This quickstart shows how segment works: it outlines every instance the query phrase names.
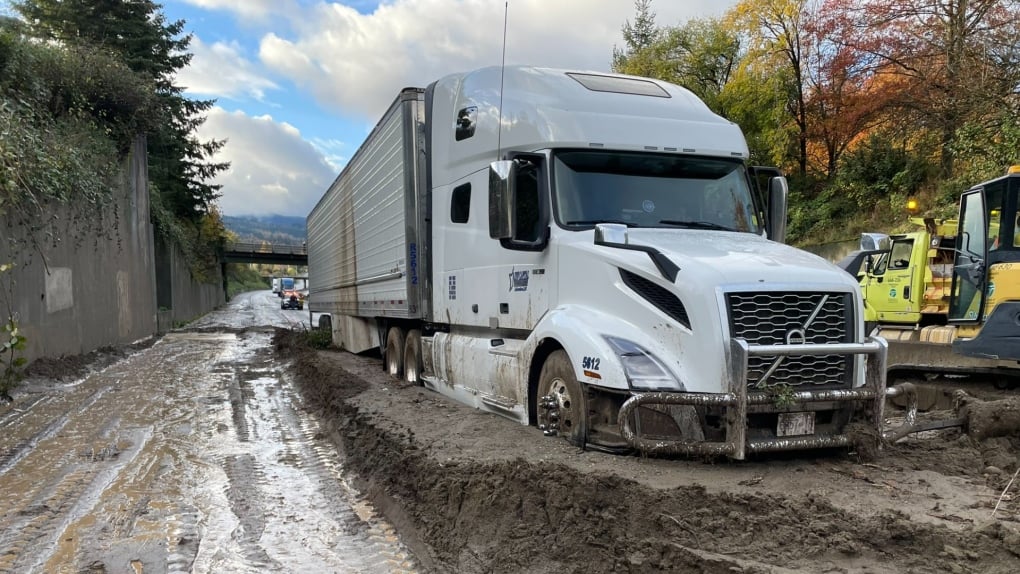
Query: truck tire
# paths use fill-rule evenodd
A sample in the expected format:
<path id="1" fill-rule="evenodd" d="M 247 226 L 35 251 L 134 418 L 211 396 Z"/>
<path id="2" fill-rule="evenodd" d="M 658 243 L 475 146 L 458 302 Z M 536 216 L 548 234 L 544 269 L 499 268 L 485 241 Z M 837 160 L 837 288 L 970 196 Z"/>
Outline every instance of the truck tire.
<path id="1" fill-rule="evenodd" d="M 390 376 L 396 379 L 400 379 L 403 373 L 404 334 L 401 328 L 393 326 L 389 330 L 387 336 L 384 358 L 384 365 L 387 372 Z"/>
<path id="2" fill-rule="evenodd" d="M 330 315 L 321 315 L 318 320 L 318 328 L 321 330 L 332 332 L 332 323 Z"/>
<path id="3" fill-rule="evenodd" d="M 408 383 L 415 385 L 421 385 L 422 357 L 421 332 L 416 329 L 408 330 L 405 340 L 403 359 L 404 380 Z"/>
<path id="4" fill-rule="evenodd" d="M 541 370 L 534 405 L 539 427 L 548 432 L 552 430 L 572 444 L 581 448 L 585 445 L 588 433 L 587 406 L 586 395 L 582 386 L 576 378 L 567 353 L 563 350 L 557 350 L 548 356 Z"/>

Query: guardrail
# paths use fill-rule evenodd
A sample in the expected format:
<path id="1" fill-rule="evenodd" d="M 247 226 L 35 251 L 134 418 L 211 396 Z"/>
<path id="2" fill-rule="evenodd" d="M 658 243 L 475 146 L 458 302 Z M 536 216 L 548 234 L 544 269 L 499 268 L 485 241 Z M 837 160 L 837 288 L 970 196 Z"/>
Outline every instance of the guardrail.
<path id="1" fill-rule="evenodd" d="M 303 244 L 299 245 L 256 243 L 227 243 L 223 251 L 244 254 L 290 255 L 307 255 L 307 247 Z"/>

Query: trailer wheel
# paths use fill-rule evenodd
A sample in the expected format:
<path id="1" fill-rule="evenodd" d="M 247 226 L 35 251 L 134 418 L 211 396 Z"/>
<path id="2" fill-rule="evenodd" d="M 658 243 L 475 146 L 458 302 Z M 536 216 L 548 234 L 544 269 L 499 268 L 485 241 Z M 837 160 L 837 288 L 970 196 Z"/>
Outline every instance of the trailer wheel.
<path id="1" fill-rule="evenodd" d="M 403 357 L 403 362 L 404 380 L 408 383 L 415 385 L 421 385 L 422 355 L 421 334 L 418 329 L 408 330 L 405 341 Z"/>
<path id="2" fill-rule="evenodd" d="M 384 360 L 387 373 L 392 377 L 398 379 L 402 377 L 403 369 L 404 333 L 399 327 L 391 327 L 388 332 L 387 336 Z"/>
<path id="3" fill-rule="evenodd" d="M 559 435 L 575 446 L 584 447 L 588 433 L 587 408 L 587 400 L 583 388 L 576 378 L 567 353 L 561 349 L 550 354 L 543 365 L 540 375 L 535 400 L 538 426 L 548 435 Z"/>
<path id="4" fill-rule="evenodd" d="M 331 316 L 327 315 L 320 315 L 318 322 L 318 328 L 322 330 L 332 332 L 332 325 Z"/>

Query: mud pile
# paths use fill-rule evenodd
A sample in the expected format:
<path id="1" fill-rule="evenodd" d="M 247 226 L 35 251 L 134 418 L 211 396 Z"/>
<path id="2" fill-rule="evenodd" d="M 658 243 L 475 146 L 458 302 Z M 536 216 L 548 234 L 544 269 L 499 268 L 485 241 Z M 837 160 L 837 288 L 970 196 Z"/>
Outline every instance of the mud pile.
<path id="1" fill-rule="evenodd" d="M 999 474 L 993 480 L 981 444 L 958 432 L 927 441 L 913 440 L 885 448 L 871 464 L 845 453 L 741 463 L 648 459 L 583 452 L 530 428 L 447 401 L 432 392 L 385 379 L 377 360 L 303 348 L 299 337 L 280 333 L 276 349 L 293 359 L 294 375 L 309 407 L 328 422 L 329 435 L 345 453 L 347 464 L 412 545 L 423 565 L 437 572 L 701 572 L 712 573 L 794 571 L 829 572 L 1020 572 L 1020 529 L 1014 503 L 1006 503 L 995 517 L 988 517 L 995 500 L 983 483 L 1008 479 L 1005 472 L 1016 467 L 1016 450 L 1010 437 L 999 437 Z"/>

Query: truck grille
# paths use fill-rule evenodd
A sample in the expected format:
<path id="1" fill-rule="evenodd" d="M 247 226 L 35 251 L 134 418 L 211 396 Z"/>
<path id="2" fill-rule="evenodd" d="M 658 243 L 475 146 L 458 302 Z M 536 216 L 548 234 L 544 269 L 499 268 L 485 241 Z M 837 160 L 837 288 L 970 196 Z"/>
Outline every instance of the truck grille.
<path id="1" fill-rule="evenodd" d="M 788 292 L 784 293 L 731 293 L 726 296 L 732 336 L 745 339 L 750 345 L 780 345 L 794 343 L 820 344 L 853 342 L 853 316 L 850 295 L 843 293 Z M 852 385 L 853 356 L 833 354 L 816 356 L 802 355 L 787 355 L 762 386 L 774 386 L 782 384 L 793 386 L 809 385 L 813 388 L 844 388 Z M 748 385 L 754 388 L 780 357 L 775 356 L 748 357 Z"/>

